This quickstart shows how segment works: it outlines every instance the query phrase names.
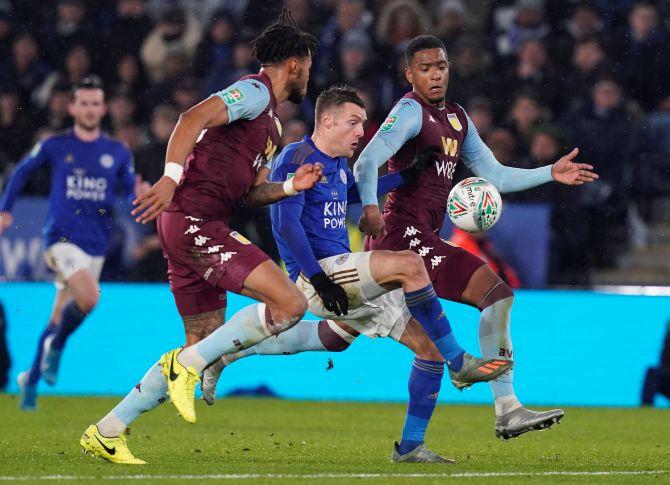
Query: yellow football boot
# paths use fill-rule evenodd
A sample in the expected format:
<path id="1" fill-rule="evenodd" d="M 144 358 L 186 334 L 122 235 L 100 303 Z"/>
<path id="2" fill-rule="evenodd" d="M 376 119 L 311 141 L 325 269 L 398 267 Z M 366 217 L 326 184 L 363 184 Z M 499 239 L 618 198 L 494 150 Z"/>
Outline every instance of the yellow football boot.
<path id="1" fill-rule="evenodd" d="M 102 458 L 110 462 L 119 464 L 140 465 L 146 464 L 146 462 L 135 457 L 129 449 L 127 443 L 126 432 L 117 437 L 108 438 L 101 435 L 96 425 L 90 425 L 85 431 L 80 440 L 80 444 L 83 449 L 85 454 L 90 453 L 95 456 Z"/>
<path id="2" fill-rule="evenodd" d="M 168 385 L 168 394 L 172 403 L 174 404 L 178 412 L 188 423 L 196 423 L 196 418 L 194 406 L 195 398 L 195 388 L 200 379 L 196 370 L 192 367 L 187 368 L 180 364 L 177 357 L 183 348 L 177 348 L 163 355 L 160 360 L 160 364 L 162 369 L 162 373 L 166 376 Z"/>

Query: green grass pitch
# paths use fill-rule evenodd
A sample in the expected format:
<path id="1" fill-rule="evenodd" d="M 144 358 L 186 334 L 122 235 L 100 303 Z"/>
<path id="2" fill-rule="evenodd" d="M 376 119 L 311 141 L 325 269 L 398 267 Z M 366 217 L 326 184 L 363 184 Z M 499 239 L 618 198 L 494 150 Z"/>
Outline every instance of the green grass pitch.
<path id="1" fill-rule="evenodd" d="M 393 441 L 398 437 L 404 415 L 403 404 L 302 402 L 267 399 L 221 399 L 212 409 L 198 402 L 198 424 L 190 425 L 180 419 L 170 403 L 139 418 L 129 439 L 132 452 L 149 463 L 142 467 L 118 466 L 82 455 L 78 442 L 85 427 L 96 421 L 117 402 L 117 398 L 67 397 L 47 397 L 40 399 L 38 412 L 19 412 L 17 396 L 0 396 L 0 482 L 19 479 L 20 483 L 45 482 L 45 477 L 96 482 L 106 477 L 117 483 L 231 483 L 238 480 L 248 483 L 438 483 L 450 482 L 483 483 L 670 483 L 670 411 L 661 409 L 628 409 L 568 408 L 563 423 L 547 431 L 529 433 L 506 443 L 494 438 L 491 407 L 439 405 L 426 440 L 433 449 L 458 461 L 456 465 L 392 464 L 389 459 Z"/>

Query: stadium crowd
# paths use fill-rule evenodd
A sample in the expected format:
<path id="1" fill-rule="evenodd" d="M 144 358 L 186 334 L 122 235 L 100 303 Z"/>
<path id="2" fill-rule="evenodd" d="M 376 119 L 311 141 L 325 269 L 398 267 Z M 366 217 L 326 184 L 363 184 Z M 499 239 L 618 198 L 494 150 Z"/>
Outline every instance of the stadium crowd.
<path id="1" fill-rule="evenodd" d="M 444 40 L 452 66 L 447 97 L 463 105 L 501 164 L 529 168 L 552 162 L 575 145 L 581 147 L 580 159 L 595 165 L 601 180 L 578 189 L 552 185 L 504 197 L 506 201 L 552 204 L 551 283 L 584 283 L 585 268 L 611 266 L 630 243 L 630 218 L 650 218 L 650 199 L 670 193 L 670 38 L 666 26 L 670 13 L 669 5 L 627 0 L 597 0 L 590 2 L 563 0 L 434 0 L 284 0 L 301 27 L 317 36 L 321 43 L 312 68 L 309 97 L 300 107 L 285 102 L 278 111 L 283 124 L 282 144 L 292 143 L 311 131 L 316 93 L 332 84 L 347 83 L 357 88 L 366 102 L 368 118 L 365 141 L 370 139 L 395 101 L 409 89 L 403 75 L 405 42 L 420 33 L 432 33 Z M 67 110 L 71 84 L 94 72 L 105 81 L 109 106 L 106 130 L 126 143 L 135 155 L 136 171 L 152 183 L 162 175 L 167 142 L 180 113 L 213 92 L 258 69 L 250 57 L 250 41 L 278 14 L 283 2 L 259 0 L 0 0 L 0 183 L 35 142 L 70 125 Z M 149 232 L 136 239 L 127 252 L 124 278 L 165 280 L 165 271 L 156 234 Z M 273 255 L 277 255 L 263 209 L 243 212 L 234 224 Z M 47 195 L 49 188 L 48 172 L 32 178 L 23 195 Z"/>

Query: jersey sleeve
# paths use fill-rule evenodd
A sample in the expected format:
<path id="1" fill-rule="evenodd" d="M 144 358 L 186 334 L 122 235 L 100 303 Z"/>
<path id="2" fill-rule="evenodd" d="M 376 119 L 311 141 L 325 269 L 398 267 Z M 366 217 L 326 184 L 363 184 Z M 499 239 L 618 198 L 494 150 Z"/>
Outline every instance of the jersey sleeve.
<path id="1" fill-rule="evenodd" d="M 360 155 L 354 167 L 354 175 L 363 205 L 377 205 L 377 172 L 379 167 L 385 163 L 409 140 L 417 136 L 422 127 L 423 114 L 420 104 L 413 99 L 402 98 L 394 107 L 382 125 Z"/>
<path id="2" fill-rule="evenodd" d="M 255 118 L 263 112 L 270 102 L 270 94 L 267 88 L 262 82 L 252 79 L 245 79 L 236 82 L 225 89 L 214 94 L 222 99 L 227 106 L 228 112 L 229 124 L 240 119 L 246 119 L 250 120 Z"/>
<path id="3" fill-rule="evenodd" d="M 499 163 L 490 149 L 482 140 L 473 122 L 467 114 L 468 131 L 461 150 L 461 157 L 464 163 L 476 176 L 484 178 L 498 188 L 499 192 L 513 192 L 528 189 L 552 181 L 551 165 L 541 167 L 533 169 L 523 169 L 505 166 Z"/>
<path id="4" fill-rule="evenodd" d="M 49 139 L 44 142 L 38 142 L 27 156 L 22 159 L 16 167 L 9 179 L 4 193 L 0 201 L 0 211 L 11 211 L 11 210 L 16 199 L 24 187 L 31 174 L 42 166 L 52 162 L 48 154 L 48 147 Z"/>

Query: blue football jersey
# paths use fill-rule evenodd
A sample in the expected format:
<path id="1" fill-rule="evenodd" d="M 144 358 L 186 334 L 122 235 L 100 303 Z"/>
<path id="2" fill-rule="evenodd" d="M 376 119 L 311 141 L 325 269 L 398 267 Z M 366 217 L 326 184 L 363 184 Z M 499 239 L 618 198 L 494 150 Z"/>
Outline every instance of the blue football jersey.
<path id="1" fill-rule="evenodd" d="M 132 197 L 135 180 L 132 154 L 122 143 L 103 134 L 97 140 L 90 142 L 80 141 L 71 129 L 37 144 L 15 169 L 0 202 L 0 211 L 9 211 L 31 173 L 41 166 L 49 165 L 51 169 L 51 187 L 49 208 L 43 232 L 46 246 L 59 242 L 69 242 L 77 245 L 87 253 L 96 256 L 106 254 L 109 243 L 109 233 L 112 226 L 112 206 L 119 189 L 128 197 Z"/>
<path id="2" fill-rule="evenodd" d="M 290 203 L 298 203 L 303 206 L 300 220 L 315 258 L 321 259 L 335 255 L 350 252 L 349 239 L 346 224 L 346 218 L 348 191 L 356 184 L 345 157 L 333 158 L 319 151 L 308 136 L 301 141 L 288 145 L 273 162 L 270 177 L 271 182 L 282 182 L 291 177 L 302 164 L 320 162 L 323 166 L 323 176 L 320 182 L 313 188 L 274 204 L 271 208 L 272 229 L 281 256 L 285 263 L 291 279 L 295 281 L 301 270 L 287 244 L 277 229 L 280 225 L 279 219 L 280 205 Z"/>

